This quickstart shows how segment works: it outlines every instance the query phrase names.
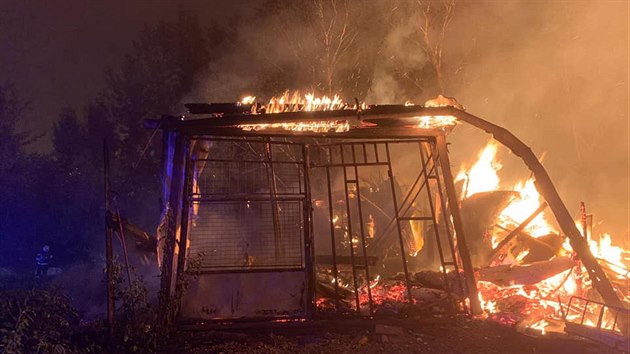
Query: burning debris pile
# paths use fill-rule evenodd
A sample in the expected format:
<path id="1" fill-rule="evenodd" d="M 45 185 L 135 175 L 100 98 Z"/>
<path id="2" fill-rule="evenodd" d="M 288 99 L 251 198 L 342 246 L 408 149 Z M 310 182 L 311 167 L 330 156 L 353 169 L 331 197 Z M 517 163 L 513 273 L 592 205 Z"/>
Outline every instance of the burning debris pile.
<path id="1" fill-rule="evenodd" d="M 577 298 L 600 299 L 599 294 L 594 290 L 583 265 L 568 241 L 557 229 L 546 212 L 547 205 L 538 193 L 531 178 L 504 189 L 498 175 L 501 165 L 496 157 L 498 145 L 492 140 L 482 151 L 477 162 L 459 173 L 455 181 L 461 188 L 461 209 L 467 223 L 467 239 L 475 243 L 471 248 L 475 266 L 478 271 L 478 282 L 481 302 L 488 316 L 501 322 L 513 324 L 522 322 L 544 334 L 548 326 L 563 327 L 557 324 L 565 320 L 570 321 L 583 316 L 579 321 L 585 325 L 620 332 L 624 314 L 617 315 L 612 310 L 602 314 L 593 307 L 576 306 Z M 619 297 L 628 303 L 630 299 L 628 270 L 629 252 L 612 244 L 611 236 L 606 234 L 595 237 L 592 230 L 592 215 L 586 215 L 583 204 L 580 217 L 576 222 L 589 244 L 591 252 L 605 271 Z"/>
<path id="2" fill-rule="evenodd" d="M 587 271 L 565 236 L 559 231 L 547 209 L 547 204 L 539 194 L 532 178 L 509 185 L 502 182 L 498 174 L 502 167 L 497 159 L 498 143 L 491 140 L 480 153 L 477 162 L 462 169 L 455 179 L 466 238 L 475 270 L 481 305 L 487 318 L 508 325 L 516 325 L 523 330 L 532 333 L 562 332 L 566 320 L 568 329 L 577 324 L 622 335 L 626 330 L 628 311 L 605 306 L 589 279 Z M 337 281 L 341 306 L 349 312 L 361 307 L 363 315 L 370 314 L 395 313 L 407 313 L 420 310 L 435 312 L 455 312 L 463 310 L 459 303 L 465 296 L 454 272 L 417 271 L 414 261 L 427 255 L 421 251 L 430 235 L 414 232 L 414 224 L 408 224 L 402 233 L 409 251 L 408 258 L 412 274 L 409 292 L 400 273 L 394 274 L 369 266 L 374 269 L 373 278 L 358 277 L 358 297 L 354 296 L 352 275 L 349 268 L 339 268 L 337 279 L 331 274 L 330 267 L 318 271 L 319 290 L 318 307 L 325 311 L 339 307 L 339 303 L 333 304 L 334 285 Z M 590 251 L 605 271 L 617 294 L 626 304 L 630 302 L 630 292 L 628 266 L 630 252 L 614 245 L 609 234 L 593 236 L 592 215 L 586 215 L 583 204 L 576 222 L 590 246 Z M 360 247 L 359 237 L 350 238 L 345 229 L 346 249 L 352 244 L 358 254 Z M 362 196 L 371 203 L 382 205 L 383 199 L 366 190 Z M 368 247 L 377 248 L 379 244 L 372 231 L 368 231 Z M 339 222 L 344 216 L 334 215 L 335 228 L 342 228 Z M 371 213 L 370 219 L 366 224 L 368 228 L 375 228 Z M 383 228 L 377 223 L 376 229 Z"/>

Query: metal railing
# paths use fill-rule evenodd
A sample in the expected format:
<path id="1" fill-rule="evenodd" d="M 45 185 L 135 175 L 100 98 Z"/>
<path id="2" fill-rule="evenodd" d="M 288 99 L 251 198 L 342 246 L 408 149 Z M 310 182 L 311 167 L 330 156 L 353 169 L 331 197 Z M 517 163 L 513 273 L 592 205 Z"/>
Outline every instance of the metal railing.
<path id="1" fill-rule="evenodd" d="M 569 300 L 567 309 L 564 317 L 566 322 L 572 323 L 594 328 L 599 331 L 605 330 L 625 335 L 619 325 L 620 319 L 620 315 L 626 317 L 621 320 L 626 320 L 630 314 L 630 309 L 607 305 L 603 302 L 584 298 L 577 296 L 572 296 Z M 577 318 L 570 318 L 572 314 L 577 314 Z M 609 323 L 612 318 L 612 325 Z"/>

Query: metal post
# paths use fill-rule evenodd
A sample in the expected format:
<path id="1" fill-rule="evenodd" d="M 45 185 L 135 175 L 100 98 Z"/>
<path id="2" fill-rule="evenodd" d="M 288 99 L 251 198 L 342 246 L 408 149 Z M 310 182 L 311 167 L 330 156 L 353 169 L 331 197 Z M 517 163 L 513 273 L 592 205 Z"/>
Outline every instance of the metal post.
<path id="1" fill-rule="evenodd" d="M 360 314 L 360 307 L 359 290 L 357 280 L 356 270 L 355 266 L 354 251 L 352 229 L 352 224 L 351 211 L 349 201 L 348 181 L 347 177 L 347 173 L 345 164 L 344 153 L 343 145 L 340 145 L 341 163 L 343 170 L 344 184 L 345 200 L 347 216 L 347 224 L 348 232 L 350 240 L 350 251 L 351 263 L 353 278 L 353 282 L 355 293 L 355 299 L 357 311 L 357 314 Z"/>
<path id="2" fill-rule="evenodd" d="M 266 139 L 265 147 L 266 165 L 267 177 L 270 191 L 269 193 L 272 200 L 272 211 L 274 230 L 274 238 L 275 254 L 276 260 L 284 253 L 280 246 L 281 238 L 281 234 L 279 212 L 279 205 L 275 199 L 277 196 L 277 187 L 275 171 L 271 148 L 270 139 Z"/>
<path id="3" fill-rule="evenodd" d="M 367 251 L 366 243 L 365 239 L 363 219 L 361 203 L 361 196 L 360 187 L 358 167 L 356 161 L 355 144 L 351 145 L 352 151 L 352 164 L 354 165 L 355 177 L 355 183 L 357 190 L 357 204 L 359 217 L 360 229 L 361 242 L 362 246 L 362 251 L 364 258 L 364 263 L 365 269 L 368 298 L 368 302 L 370 314 L 373 314 L 373 305 L 371 293 L 370 282 L 371 280 L 369 271 Z"/>
<path id="4" fill-rule="evenodd" d="M 184 167 L 186 155 L 186 143 L 188 137 L 178 133 L 175 139 L 175 145 L 172 169 L 173 169 L 170 187 L 169 203 L 171 214 L 167 216 L 167 233 L 165 238 L 163 262 L 161 269 L 160 299 L 161 319 L 164 323 L 168 323 L 171 319 L 172 313 L 171 302 L 171 298 L 173 291 L 173 272 L 175 264 L 174 249 L 177 237 L 177 219 L 180 215 L 184 173 L 185 173 Z"/>
<path id="5" fill-rule="evenodd" d="M 450 167 L 450 163 L 445 139 L 444 135 L 438 135 L 436 138 L 438 152 L 444 178 L 447 197 L 451 216 L 453 220 L 453 225 L 456 233 L 457 245 L 464 270 L 466 283 L 471 306 L 472 314 L 477 315 L 483 312 L 478 296 L 478 291 L 473 268 L 463 229 L 463 222 L 460 215 L 458 201 L 454 185 L 454 179 Z"/>
<path id="6" fill-rule="evenodd" d="M 332 193 L 331 188 L 331 184 L 330 167 L 326 165 L 326 171 L 328 191 L 328 198 L 329 216 L 330 224 L 331 242 L 331 246 L 333 262 L 333 272 L 335 292 L 335 304 L 337 312 L 340 312 L 339 301 L 338 269 L 337 267 L 336 250 L 335 233 L 334 218 Z"/>
<path id="7" fill-rule="evenodd" d="M 439 165 L 436 155 L 437 151 L 433 148 L 431 158 L 435 169 L 438 195 L 440 199 L 441 210 L 443 215 L 444 223 L 447 235 L 447 239 L 451 255 L 451 257 L 455 270 L 455 276 L 460 290 L 462 294 L 465 294 L 464 287 L 462 280 L 460 276 L 459 269 L 455 252 L 455 247 L 453 243 L 453 238 L 449 222 L 447 218 L 448 213 L 447 211 L 445 199 L 443 194 L 443 190 L 438 172 L 437 165 Z M 468 312 L 467 306 L 463 300 L 462 302 L 464 311 Z M 436 146 L 435 145 L 435 141 L 432 142 L 432 147 Z"/>
<path id="8" fill-rule="evenodd" d="M 446 272 L 446 266 L 440 238 L 438 223 L 433 202 L 433 198 L 429 182 L 429 176 L 427 172 L 427 162 L 431 159 L 430 155 L 425 161 L 425 152 L 423 148 L 422 142 L 419 142 L 420 153 L 420 157 L 422 162 L 422 172 L 424 176 L 426 182 L 426 188 L 428 200 L 432 218 L 432 222 L 438 248 L 438 252 L 442 266 L 443 279 L 445 286 L 447 285 Z M 455 263 L 455 260 L 452 261 Z"/>
<path id="9" fill-rule="evenodd" d="M 183 289 L 182 276 L 186 273 L 186 260 L 187 242 L 189 231 L 189 220 L 190 210 L 192 206 L 191 197 L 195 166 L 192 160 L 192 152 L 190 139 L 187 139 L 184 150 L 185 159 L 184 166 L 184 182 L 182 196 L 182 204 L 180 228 L 180 235 L 178 245 L 178 256 L 176 272 L 176 293 L 181 296 Z M 177 313 L 181 308 L 182 296 L 177 299 Z"/>
<path id="10" fill-rule="evenodd" d="M 314 314 L 315 308 L 315 290 L 316 278 L 314 266 L 314 246 L 312 214 L 313 210 L 310 189 L 310 180 L 309 171 L 310 165 L 309 150 L 307 145 L 302 145 L 302 158 L 304 173 L 304 208 L 304 218 L 305 252 L 306 257 L 305 262 L 306 273 L 308 277 L 307 286 L 307 313 L 310 317 Z"/>

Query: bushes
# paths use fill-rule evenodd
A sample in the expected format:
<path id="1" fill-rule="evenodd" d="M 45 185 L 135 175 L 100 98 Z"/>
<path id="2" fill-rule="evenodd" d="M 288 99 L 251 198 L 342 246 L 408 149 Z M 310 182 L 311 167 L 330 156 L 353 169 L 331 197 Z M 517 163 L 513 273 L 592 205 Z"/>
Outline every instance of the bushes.
<path id="1" fill-rule="evenodd" d="M 155 353 L 168 339 L 168 329 L 160 325 L 157 305 L 149 302 L 147 288 L 141 276 L 137 275 L 135 269 L 130 269 L 131 275 L 131 280 L 129 284 L 122 264 L 114 262 L 113 272 L 114 294 L 118 304 L 112 340 L 109 343 L 111 352 L 146 353 Z"/>
<path id="2" fill-rule="evenodd" d="M 97 347 L 92 345 L 82 348 L 77 347 L 76 339 L 71 338 L 79 323 L 79 316 L 76 310 L 71 306 L 67 298 L 56 291 L 35 289 L 27 290 L 0 291 L 0 348 L 3 353 L 84 353 L 95 352 Z"/>
<path id="3" fill-rule="evenodd" d="M 91 323 L 81 322 L 80 313 L 72 306 L 69 298 L 56 289 L 19 289 L 5 290 L 0 286 L 0 353 L 92 353 L 96 352 L 121 353 L 154 353 L 164 349 L 169 343 L 172 323 L 165 321 L 157 304 L 149 300 L 148 291 L 143 278 L 130 268 L 131 279 L 129 283 L 124 266 L 115 260 L 112 274 L 116 307 L 115 325 L 111 331 L 103 320 L 98 320 Z M 161 311 L 171 313 L 178 302 L 176 297 L 166 302 Z M 178 287 L 180 296 L 185 291 L 187 278 L 183 276 Z M 78 279 L 86 288 L 95 285 Z M 105 297 L 105 287 L 102 283 L 102 293 Z"/>
<path id="4" fill-rule="evenodd" d="M 114 329 L 110 332 L 105 322 L 101 320 L 80 326 L 80 314 L 70 303 L 70 299 L 55 289 L 25 289 L 0 290 L 0 353 L 92 353 L 96 352 L 127 353 L 154 353 L 168 338 L 168 331 L 158 324 L 158 315 L 157 306 L 148 302 L 148 292 L 143 280 L 132 271 L 131 285 L 128 282 L 124 270 L 119 263 L 114 263 L 114 286 L 117 309 Z"/>

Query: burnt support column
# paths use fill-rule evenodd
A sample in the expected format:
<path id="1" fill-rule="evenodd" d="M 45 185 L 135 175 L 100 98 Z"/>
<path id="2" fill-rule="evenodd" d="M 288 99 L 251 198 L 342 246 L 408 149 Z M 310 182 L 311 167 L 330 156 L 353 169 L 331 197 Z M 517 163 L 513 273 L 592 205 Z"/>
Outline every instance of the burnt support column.
<path id="1" fill-rule="evenodd" d="M 478 296 L 478 291 L 473 268 L 463 229 L 463 224 L 459 209 L 457 194 L 454 185 L 454 179 L 450 167 L 450 163 L 444 134 L 436 136 L 438 155 L 445 183 L 445 187 L 450 213 L 452 217 L 454 229 L 456 234 L 457 246 L 462 263 L 468 295 L 470 300 L 471 310 L 472 314 L 477 315 L 483 312 Z"/>
<path id="2" fill-rule="evenodd" d="M 177 299 L 178 303 L 176 304 L 178 311 L 181 306 L 181 295 L 183 295 L 183 287 L 182 278 L 186 270 L 186 255 L 188 238 L 190 221 L 190 211 L 192 207 L 192 203 L 191 199 L 193 174 L 194 168 L 192 159 L 191 142 L 187 139 L 184 150 L 184 157 L 185 155 L 182 199 L 180 230 L 179 240 L 177 241 L 178 253 L 177 265 L 175 270 L 176 280 L 175 294 L 180 297 Z"/>
<path id="3" fill-rule="evenodd" d="M 315 257 L 314 250 L 313 223 L 313 211 L 310 181 L 310 157 L 308 145 L 302 145 L 302 154 L 304 174 L 304 187 L 305 199 L 303 203 L 303 213 L 305 252 L 305 271 L 307 275 L 306 298 L 306 310 L 307 316 L 312 318 L 315 313 L 315 298 L 316 276 L 314 266 L 314 261 Z"/>
<path id="4" fill-rule="evenodd" d="M 169 209 L 167 217 L 167 232 L 164 245 L 163 260 L 161 269 L 160 304 L 164 318 L 163 320 L 168 321 L 171 314 L 172 316 L 170 303 L 174 288 L 174 271 L 176 266 L 175 261 L 175 248 L 177 240 L 178 218 L 179 217 L 182 203 L 181 199 L 185 173 L 186 145 L 187 137 L 178 133 L 175 141 L 175 145 L 172 170 L 172 178 L 170 187 L 169 202 L 168 201 Z"/>

